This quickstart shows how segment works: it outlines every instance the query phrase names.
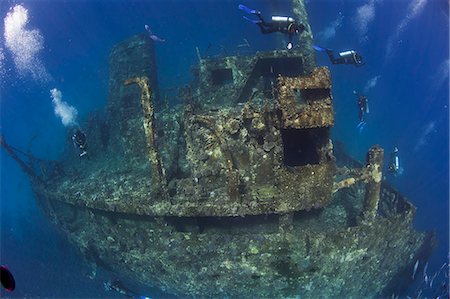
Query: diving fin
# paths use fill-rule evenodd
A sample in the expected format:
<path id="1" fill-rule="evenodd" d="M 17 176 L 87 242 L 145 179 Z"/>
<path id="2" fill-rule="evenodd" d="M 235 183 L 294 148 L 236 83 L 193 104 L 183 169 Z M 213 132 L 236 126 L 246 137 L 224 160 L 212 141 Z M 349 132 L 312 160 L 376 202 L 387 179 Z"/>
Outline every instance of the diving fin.
<path id="1" fill-rule="evenodd" d="M 357 128 L 360 134 L 361 133 L 362 133 L 363 130 L 366 124 L 366 122 L 362 121 L 357 125 L 356 129 Z"/>
<path id="2" fill-rule="evenodd" d="M 245 11 L 246 13 L 258 15 L 261 14 L 260 12 L 249 8 L 241 4 L 239 4 L 238 8 L 241 10 Z"/>
<path id="3" fill-rule="evenodd" d="M 257 24 L 262 22 L 259 20 L 253 20 L 245 16 L 243 16 L 244 19 L 254 24 Z"/>
<path id="4" fill-rule="evenodd" d="M 311 46 L 317 51 L 322 52 L 327 51 L 327 49 L 316 45 Z"/>

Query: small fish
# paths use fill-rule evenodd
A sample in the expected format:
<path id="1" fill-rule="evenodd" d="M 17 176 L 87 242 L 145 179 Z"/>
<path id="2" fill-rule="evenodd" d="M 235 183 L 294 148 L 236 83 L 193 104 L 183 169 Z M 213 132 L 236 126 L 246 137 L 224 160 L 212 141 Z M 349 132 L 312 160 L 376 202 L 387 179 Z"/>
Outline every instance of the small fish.
<path id="1" fill-rule="evenodd" d="M 428 264 L 428 262 L 426 262 L 423 272 L 423 277 L 426 284 L 428 284 L 428 276 L 426 272 L 427 272 Z"/>
<path id="2" fill-rule="evenodd" d="M 150 39 L 152 39 L 154 41 L 161 42 L 165 42 L 165 40 L 160 38 L 152 33 L 152 32 L 149 26 L 147 25 L 144 26 L 146 30 L 149 34 Z"/>
<path id="3" fill-rule="evenodd" d="M 419 260 L 417 260 L 414 266 L 412 276 L 412 280 L 414 280 L 417 269 L 419 265 Z"/>
<path id="4" fill-rule="evenodd" d="M 422 290 L 420 290 L 416 298 L 418 299 L 421 298 L 422 292 Z"/>
<path id="5" fill-rule="evenodd" d="M 430 281 L 430 288 L 432 288 L 434 280 L 438 274 L 440 272 L 436 272 L 433 276 Z"/>

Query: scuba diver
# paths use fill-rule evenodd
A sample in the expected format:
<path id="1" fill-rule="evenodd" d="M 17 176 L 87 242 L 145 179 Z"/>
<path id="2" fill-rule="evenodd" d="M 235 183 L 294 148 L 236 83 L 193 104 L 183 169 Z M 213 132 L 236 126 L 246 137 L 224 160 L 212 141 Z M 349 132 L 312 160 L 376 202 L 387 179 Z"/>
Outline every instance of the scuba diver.
<path id="1" fill-rule="evenodd" d="M 288 41 L 287 48 L 289 50 L 293 48 L 292 39 L 294 35 L 300 34 L 305 30 L 305 26 L 302 24 L 297 24 L 294 18 L 287 16 L 272 16 L 271 18 L 272 22 L 267 23 L 262 17 L 261 12 L 249 8 L 241 4 L 237 7 L 247 13 L 255 15 L 260 19 L 258 20 L 253 20 L 244 16 L 243 18 L 259 26 L 262 33 L 264 34 L 268 34 L 276 32 L 280 32 L 288 35 L 289 43 Z"/>
<path id="2" fill-rule="evenodd" d="M 322 52 L 326 52 L 330 60 L 333 64 L 352 64 L 357 67 L 359 67 L 365 64 L 361 55 L 359 55 L 356 51 L 352 50 L 341 52 L 340 52 L 336 58 L 334 55 L 334 51 L 330 49 L 324 48 L 313 44 L 313 48 L 317 51 Z"/>
<path id="3" fill-rule="evenodd" d="M 399 149 L 396 147 L 395 146 L 392 152 L 391 153 L 388 168 L 388 173 L 392 174 L 395 176 L 396 176 L 402 173 L 402 168 L 400 167 L 399 160 Z"/>
<path id="4" fill-rule="evenodd" d="M 367 97 L 361 94 L 359 94 L 355 91 L 353 91 L 357 98 L 358 113 L 358 117 L 360 122 L 360 124 L 365 123 L 364 116 L 364 115 L 369 113 L 369 110 L 368 101 Z"/>
<path id="5" fill-rule="evenodd" d="M 124 286 L 123 285 L 120 281 L 116 279 L 116 280 L 113 281 L 109 280 L 103 283 L 103 284 L 105 291 L 109 291 L 113 290 L 129 298 L 142 299 L 150 299 L 150 297 L 137 295 L 137 294 Z"/>
<path id="6" fill-rule="evenodd" d="M 87 153 L 86 149 L 87 147 L 86 140 L 86 136 L 80 129 L 76 129 L 72 137 L 72 140 L 75 147 L 80 148 L 78 149 L 82 152 L 79 155 L 79 157 L 82 157 L 86 155 Z"/>

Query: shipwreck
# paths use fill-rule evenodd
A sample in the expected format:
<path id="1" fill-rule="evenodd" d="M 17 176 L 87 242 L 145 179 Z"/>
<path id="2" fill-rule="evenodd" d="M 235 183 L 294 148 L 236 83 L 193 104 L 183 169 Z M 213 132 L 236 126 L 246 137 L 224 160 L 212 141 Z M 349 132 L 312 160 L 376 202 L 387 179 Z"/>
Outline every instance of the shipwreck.
<path id="1" fill-rule="evenodd" d="M 402 293 L 410 282 L 410 272 L 416 260 L 430 255 L 435 242 L 434 234 L 414 231 L 412 224 L 416 209 L 406 198 L 382 180 L 383 149 L 378 146 L 369 148 L 366 162 L 361 163 L 348 156 L 341 144 L 330 139 L 330 129 L 334 123 L 333 100 L 331 94 L 332 79 L 327 67 L 316 67 L 311 47 L 312 35 L 301 37 L 301 47 L 288 51 L 259 52 L 248 56 L 200 58 L 192 84 L 180 87 L 177 98 L 181 104 L 173 106 L 164 105 L 158 86 L 154 44 L 146 35 L 136 35 L 116 45 L 110 55 L 109 101 L 105 113 L 90 117 L 83 126 L 88 142 L 88 159 L 80 159 L 70 143 L 59 161 L 42 161 L 29 154 L 25 158 L 2 137 L 1 145 L 28 175 L 40 206 L 51 221 L 61 229 L 93 268 L 102 267 L 176 296 L 202 298 L 353 298 L 389 296 Z M 307 24 L 303 1 L 295 1 L 294 13 Z"/>

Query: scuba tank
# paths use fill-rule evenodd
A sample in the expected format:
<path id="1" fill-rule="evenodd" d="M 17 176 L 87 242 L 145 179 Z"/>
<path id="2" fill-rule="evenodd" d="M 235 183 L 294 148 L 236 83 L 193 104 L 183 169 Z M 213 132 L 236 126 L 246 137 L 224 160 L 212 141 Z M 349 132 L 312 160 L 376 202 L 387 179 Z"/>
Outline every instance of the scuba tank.
<path id="1" fill-rule="evenodd" d="M 340 51 L 339 56 L 343 58 L 352 58 L 353 60 L 353 56 L 357 53 L 353 50 L 349 50 L 351 51 L 347 51 L 341 52 Z"/>
<path id="2" fill-rule="evenodd" d="M 395 175 L 399 174 L 400 170 L 399 157 L 398 153 L 399 151 L 397 147 L 394 147 L 394 149 L 392 153 L 391 154 L 390 160 L 389 171 L 390 171 Z"/>
<path id="3" fill-rule="evenodd" d="M 395 148 L 394 151 L 394 159 L 393 164 L 395 172 L 398 173 L 398 172 L 400 168 L 399 163 L 398 148 Z"/>
<path id="4" fill-rule="evenodd" d="M 291 17 L 283 16 L 272 16 L 272 18 L 271 18 L 273 22 L 279 22 L 292 23 L 296 21 Z"/>
<path id="5" fill-rule="evenodd" d="M 340 52 L 339 55 L 343 60 L 344 58 L 345 63 L 349 63 L 350 62 L 356 66 L 361 66 L 365 64 L 362 61 L 362 57 L 355 52 L 357 51 L 351 50 L 348 51 Z"/>

